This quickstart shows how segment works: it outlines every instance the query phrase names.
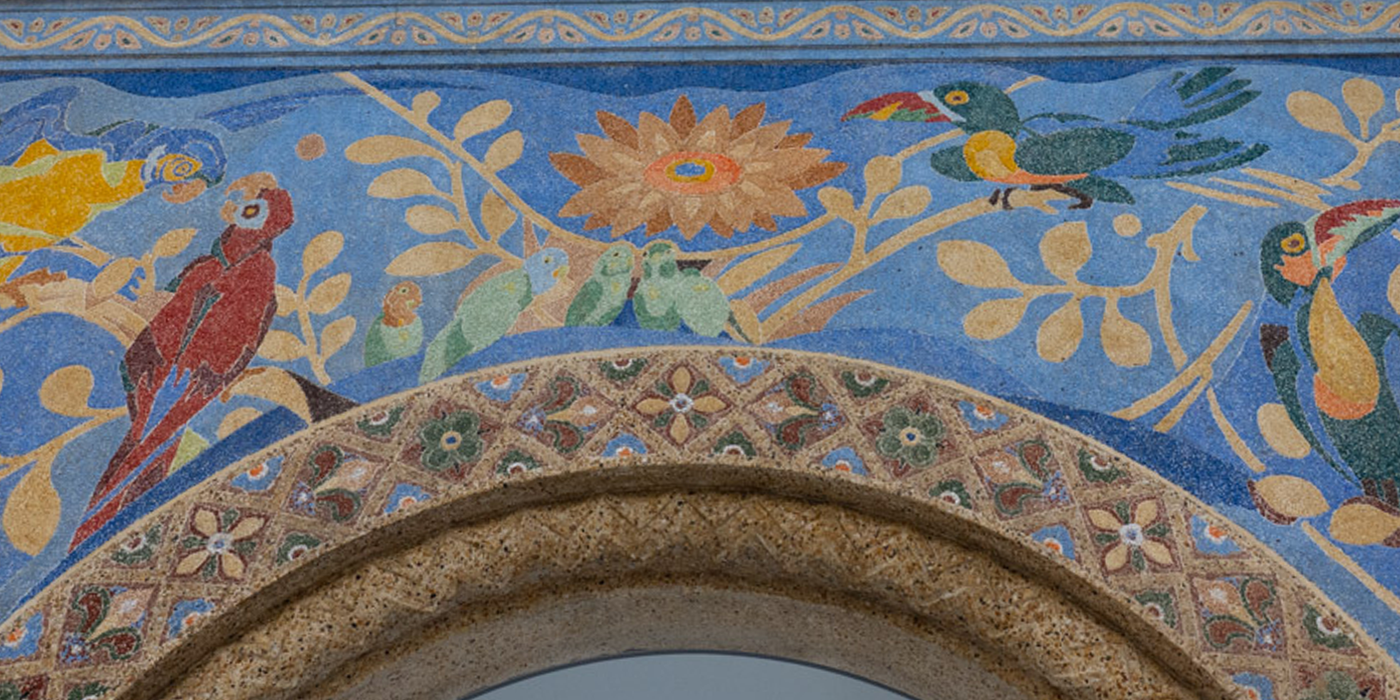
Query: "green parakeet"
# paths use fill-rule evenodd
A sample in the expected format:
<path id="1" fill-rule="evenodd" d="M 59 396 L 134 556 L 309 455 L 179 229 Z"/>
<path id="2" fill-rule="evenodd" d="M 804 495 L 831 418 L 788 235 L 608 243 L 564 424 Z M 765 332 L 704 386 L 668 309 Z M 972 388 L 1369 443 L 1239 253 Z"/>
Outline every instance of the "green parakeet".
<path id="1" fill-rule="evenodd" d="M 718 336 L 731 318 L 729 300 L 716 283 L 693 269 L 682 270 L 677 266 L 675 245 L 666 241 L 659 241 L 647 247 L 643 257 L 643 274 L 634 297 L 634 306 L 639 324 L 643 328 L 672 331 L 677 330 L 682 322 L 695 333 L 711 337 Z"/>
<path id="2" fill-rule="evenodd" d="M 421 290 L 414 282 L 404 281 L 392 288 L 384 298 L 381 312 L 367 331 L 364 347 L 364 364 L 366 368 L 392 360 L 415 355 L 422 346 L 424 337 L 422 319 L 415 314 L 422 301 Z"/>
<path id="3" fill-rule="evenodd" d="M 453 317 L 429 344 L 419 375 L 420 382 L 426 383 L 439 377 L 463 358 L 496 342 L 512 327 L 520 315 L 535 297 L 548 291 L 567 273 L 568 254 L 557 248 L 545 248 L 528 257 L 522 268 L 501 273 L 484 282 L 459 303 Z"/>
<path id="4" fill-rule="evenodd" d="M 565 321 L 565 326 L 605 326 L 611 324 L 621 312 L 625 305 L 631 284 L 634 259 L 632 248 L 625 244 L 616 244 L 607 249 L 595 264 L 593 273 L 583 285 L 569 306 Z"/>

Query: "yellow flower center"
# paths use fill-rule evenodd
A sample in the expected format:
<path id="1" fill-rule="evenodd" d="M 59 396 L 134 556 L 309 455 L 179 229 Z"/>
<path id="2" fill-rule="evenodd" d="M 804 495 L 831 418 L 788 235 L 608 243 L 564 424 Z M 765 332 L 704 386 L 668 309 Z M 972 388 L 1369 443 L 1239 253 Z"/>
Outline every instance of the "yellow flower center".
<path id="1" fill-rule="evenodd" d="M 738 181 L 741 171 L 739 164 L 727 156 L 717 153 L 693 151 L 679 151 L 664 155 L 649 165 L 644 172 L 644 178 L 648 184 L 658 189 L 681 194 L 699 195 L 710 194 L 724 190 Z"/>

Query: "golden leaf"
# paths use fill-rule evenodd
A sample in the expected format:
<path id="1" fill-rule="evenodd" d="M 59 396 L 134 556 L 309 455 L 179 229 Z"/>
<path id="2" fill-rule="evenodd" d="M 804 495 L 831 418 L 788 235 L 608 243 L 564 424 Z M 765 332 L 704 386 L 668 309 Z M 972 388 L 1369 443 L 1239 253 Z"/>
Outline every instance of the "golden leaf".
<path id="1" fill-rule="evenodd" d="M 99 300 L 114 296 L 130 281 L 135 270 L 140 266 L 140 262 L 133 258 L 125 257 L 115 259 L 105 267 L 93 278 L 89 290 L 92 299 Z"/>
<path id="2" fill-rule="evenodd" d="M 308 423 L 313 422 L 304 390 L 291 374 L 278 368 L 268 367 L 259 367 L 247 370 L 227 389 L 221 394 L 221 401 L 228 401 L 232 395 L 250 396 L 273 402 L 290 410 Z"/>
<path id="3" fill-rule="evenodd" d="M 308 310 L 313 314 L 322 315 L 330 312 L 342 303 L 350 290 L 352 279 L 350 273 L 340 273 L 328 279 L 320 284 L 308 294 L 307 299 Z"/>
<path id="4" fill-rule="evenodd" d="M 806 308 L 776 331 L 764 335 L 767 340 L 777 340 L 822 330 L 833 316 L 847 305 L 871 293 L 874 290 L 858 290 L 835 296 Z"/>
<path id="5" fill-rule="evenodd" d="M 1259 431 L 1273 450 L 1284 457 L 1297 459 L 1307 456 L 1311 451 L 1311 446 L 1292 421 L 1283 405 L 1276 403 L 1265 403 L 1257 409 L 1256 420 Z"/>
<path id="6" fill-rule="evenodd" d="M 1343 122 L 1340 112 L 1335 105 L 1320 95 L 1307 91 L 1297 91 L 1290 94 L 1286 102 L 1287 110 L 1299 124 L 1310 129 L 1344 137 L 1350 135 Z"/>
<path id="7" fill-rule="evenodd" d="M 56 414 L 71 417 L 83 417 L 91 414 L 92 410 L 88 405 L 88 400 L 93 387 L 93 377 L 89 368 L 79 365 L 70 365 L 58 369 L 49 375 L 42 383 L 39 394 L 41 404 L 48 410 Z"/>
<path id="8" fill-rule="evenodd" d="M 1261 479 L 1252 483 L 1251 488 L 1254 496 L 1262 500 L 1275 514 L 1287 519 L 1295 519 L 1303 517 L 1313 517 L 1329 511 L 1329 505 L 1319 489 L 1307 480 L 1295 476 L 1285 475 L 1273 475 Z"/>
<path id="9" fill-rule="evenodd" d="M 1114 364 L 1124 367 L 1139 367 L 1147 365 L 1150 361 L 1152 353 L 1152 346 L 1149 334 L 1140 324 L 1126 318 L 1118 309 L 1118 298 L 1106 298 L 1100 331 L 1100 340 L 1106 355 Z"/>
<path id="10" fill-rule="evenodd" d="M 845 220 L 854 220 L 856 216 L 854 200 L 849 191 L 834 187 L 825 187 L 818 191 L 818 199 L 830 213 Z"/>
<path id="11" fill-rule="evenodd" d="M 330 264 L 340 253 L 343 247 L 343 235 L 335 230 L 328 230 L 317 235 L 309 242 L 303 251 L 302 256 L 303 276 L 308 277 Z"/>
<path id="12" fill-rule="evenodd" d="M 455 126 L 453 132 L 453 137 L 458 143 L 474 136 L 499 127 L 505 122 L 510 115 L 512 110 L 510 103 L 504 100 L 493 100 L 484 103 L 463 114 Z"/>
<path id="13" fill-rule="evenodd" d="M 197 233 L 197 229 L 192 228 L 172 229 L 161 236 L 153 246 L 152 251 L 155 256 L 163 258 L 175 257 L 184 251 L 192 241 Z"/>
<path id="14" fill-rule="evenodd" d="M 262 412 L 254 408 L 245 406 L 235 409 L 224 416 L 219 425 L 216 432 L 218 439 L 222 440 L 262 415 Z"/>
<path id="15" fill-rule="evenodd" d="M 1065 281 L 1074 281 L 1077 277 L 1077 272 L 1091 257 L 1092 249 L 1085 221 L 1074 221 L 1060 224 L 1048 230 L 1041 239 L 1039 248 L 1042 259 L 1047 269 L 1057 277 Z"/>
<path id="16" fill-rule="evenodd" d="M 1383 91 L 1375 82 L 1362 78 L 1352 78 L 1343 83 L 1342 94 L 1345 102 L 1352 112 L 1356 115 L 1363 139 L 1369 132 L 1369 123 L 1373 116 L 1383 108 L 1385 103 L 1385 96 Z"/>
<path id="17" fill-rule="evenodd" d="M 1037 334 L 1037 350 L 1040 357 L 1049 362 L 1057 363 L 1067 361 L 1077 350 L 1083 335 L 1083 320 L 1080 299 L 1076 297 L 1070 299 L 1061 307 L 1049 315 L 1042 323 Z"/>
<path id="18" fill-rule="evenodd" d="M 1394 311 L 1400 315 L 1400 264 L 1391 273 L 1388 280 L 1387 289 L 1387 298 Z"/>
<path id="19" fill-rule="evenodd" d="M 454 271 L 466 266 L 478 253 L 458 243 L 447 241 L 437 241 L 418 245 L 397 256 L 386 268 L 386 273 L 397 276 L 431 276 Z"/>
<path id="20" fill-rule="evenodd" d="M 920 185 L 913 185 L 896 191 L 884 200 L 877 209 L 872 221 L 876 223 L 887 220 L 908 218 L 917 215 L 926 209 L 932 201 L 932 196 L 928 188 Z"/>
<path id="21" fill-rule="evenodd" d="M 429 157 L 441 160 L 443 156 L 439 151 L 424 142 L 400 136 L 384 135 L 376 135 L 359 140 L 346 147 L 345 154 L 347 159 L 360 164 L 379 164 L 409 157 Z"/>
<path id="22" fill-rule="evenodd" d="M 963 320 L 963 329 L 967 336 L 981 340 L 993 340 L 1006 335 L 1016 328 L 1021 321 L 1029 301 L 1024 297 L 988 300 L 979 304 L 969 311 Z"/>
<path id="23" fill-rule="evenodd" d="M 521 132 L 517 130 L 508 132 L 499 137 L 488 149 L 482 161 L 486 168 L 492 171 L 497 172 L 515 163 L 523 154 L 524 138 Z"/>
<path id="24" fill-rule="evenodd" d="M 1356 502 L 1341 505 L 1332 515 L 1329 531 L 1333 538 L 1343 543 L 1355 545 L 1371 545 L 1383 542 L 1400 528 L 1400 518 L 1384 510 L 1364 502 Z"/>
<path id="25" fill-rule="evenodd" d="M 741 334 L 754 344 L 762 344 L 765 339 L 762 332 L 762 325 L 753 307 L 743 300 L 735 300 L 730 303 L 734 322 Z"/>
<path id="26" fill-rule="evenodd" d="M 1117 216 L 1112 220 L 1112 225 L 1116 233 L 1123 237 L 1133 237 L 1142 231 L 1142 222 L 1137 216 L 1130 213 L 1125 213 Z"/>
<path id="27" fill-rule="evenodd" d="M 718 277 L 716 283 L 726 296 L 731 295 L 750 286 L 779 267 L 800 249 L 800 244 L 792 244 L 772 249 L 753 256 L 735 265 Z"/>
<path id="28" fill-rule="evenodd" d="M 902 178 L 902 162 L 893 157 L 882 155 L 873 158 L 865 165 L 864 176 L 867 192 L 867 197 L 871 197 L 888 192 L 897 187 Z"/>
<path id="29" fill-rule="evenodd" d="M 269 330 L 258 350 L 259 355 L 270 360 L 281 362 L 288 362 L 304 357 L 307 351 L 305 344 L 296 336 L 288 332 L 274 329 Z"/>
<path id="30" fill-rule="evenodd" d="M 409 207 L 405 214 L 405 219 L 409 226 L 420 233 L 428 235 L 438 235 L 459 227 L 459 222 L 453 214 L 445 209 L 437 206 L 420 204 Z"/>
<path id="31" fill-rule="evenodd" d="M 51 540 L 57 528 L 62 506 L 60 498 L 52 484 L 51 475 L 52 456 L 40 460 L 17 484 L 7 500 L 3 516 L 3 527 L 12 545 L 20 551 L 31 556 L 39 554 Z"/>
<path id="32" fill-rule="evenodd" d="M 1019 285 L 1002 256 L 994 249 L 980 242 L 961 240 L 941 242 L 937 249 L 937 260 L 944 272 L 955 281 L 964 285 L 982 288 L 999 288 L 1014 287 Z"/>
<path id="33" fill-rule="evenodd" d="M 480 209 L 481 219 L 486 230 L 492 239 L 496 239 L 512 226 L 518 216 L 495 191 L 488 191 L 483 198 Z"/>
<path id="34" fill-rule="evenodd" d="M 275 288 L 275 296 L 277 304 L 276 315 L 280 317 L 288 316 L 296 311 L 300 302 L 295 292 L 291 289 L 278 283 Z"/>
<path id="35" fill-rule="evenodd" d="M 426 119 L 431 113 L 435 109 L 440 105 L 441 99 L 437 93 L 432 91 L 423 91 L 414 96 L 411 103 L 411 110 L 417 115 Z"/>
<path id="36" fill-rule="evenodd" d="M 822 275 L 827 274 L 841 267 L 841 263 L 828 263 L 807 268 L 790 274 L 768 283 L 749 294 L 744 300 L 749 306 L 757 312 L 762 312 L 784 295 L 809 281 Z"/>
<path id="37" fill-rule="evenodd" d="M 400 199 L 414 196 L 429 195 L 442 195 L 427 175 L 417 170 L 406 168 L 398 168 L 381 173 L 368 187 L 367 192 L 370 196 L 387 199 Z"/>
<path id="38" fill-rule="evenodd" d="M 350 341 L 356 328 L 356 320 L 352 317 L 346 316 L 327 325 L 323 330 L 321 336 L 321 354 L 322 358 L 328 358 L 336 353 Z"/>

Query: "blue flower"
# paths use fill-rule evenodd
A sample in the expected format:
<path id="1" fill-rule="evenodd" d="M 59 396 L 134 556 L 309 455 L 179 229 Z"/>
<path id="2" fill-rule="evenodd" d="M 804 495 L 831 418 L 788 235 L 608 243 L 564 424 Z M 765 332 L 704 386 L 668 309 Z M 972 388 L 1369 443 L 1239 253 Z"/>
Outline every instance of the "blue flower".
<path id="1" fill-rule="evenodd" d="M 864 465 L 863 461 L 851 447 L 841 447 L 831 451 L 823 458 L 821 464 L 824 468 L 842 471 L 862 476 L 870 476 Z"/>
<path id="2" fill-rule="evenodd" d="M 1048 549 L 1071 560 L 1076 560 L 1074 542 L 1068 529 L 1063 525 L 1053 525 L 1042 528 L 1031 535 L 1034 540 L 1040 543 Z"/>
<path id="3" fill-rule="evenodd" d="M 765 360 L 760 360 L 748 357 L 727 356 L 719 358 L 719 364 L 735 384 L 742 385 L 746 384 L 766 371 L 770 363 Z"/>
<path id="4" fill-rule="evenodd" d="M 167 637 L 172 639 L 178 636 L 188 627 L 200 618 L 210 613 L 214 607 L 213 603 L 205 599 L 188 599 L 177 602 L 173 607 L 169 617 Z"/>
<path id="5" fill-rule="evenodd" d="M 998 412 L 988 406 L 981 405 L 966 401 L 959 401 L 959 407 L 965 421 L 970 429 L 979 434 L 990 432 L 998 429 L 1004 425 L 1008 419 L 1006 415 Z"/>
<path id="6" fill-rule="evenodd" d="M 476 383 L 475 388 L 488 398 L 502 403 L 509 402 L 518 392 L 522 388 L 527 377 L 527 373 L 516 373 L 508 375 L 503 375 Z"/>
<path id="7" fill-rule="evenodd" d="M 262 461 L 236 476 L 230 481 L 230 486 L 249 493 L 266 491 L 270 489 L 281 470 L 284 457 L 276 456 Z"/>
<path id="8" fill-rule="evenodd" d="M 0 639 L 0 661 L 12 660 L 27 657 L 36 652 L 43 627 L 43 612 L 36 612 L 21 625 L 17 625 Z"/>
<path id="9" fill-rule="evenodd" d="M 1217 556 L 1226 556 L 1239 552 L 1239 548 L 1224 528 L 1212 524 L 1199 515 L 1193 515 L 1191 521 L 1191 530 L 1193 541 L 1197 550 L 1206 555 Z"/>
<path id="10" fill-rule="evenodd" d="M 604 448 L 602 456 L 611 458 L 645 454 L 648 452 L 646 445 L 637 437 L 627 433 L 623 433 L 609 441 Z"/>
<path id="11" fill-rule="evenodd" d="M 402 508 L 430 499 L 432 495 L 423 489 L 415 485 L 407 483 L 400 483 L 395 486 L 383 511 L 386 515 L 394 513 Z"/>

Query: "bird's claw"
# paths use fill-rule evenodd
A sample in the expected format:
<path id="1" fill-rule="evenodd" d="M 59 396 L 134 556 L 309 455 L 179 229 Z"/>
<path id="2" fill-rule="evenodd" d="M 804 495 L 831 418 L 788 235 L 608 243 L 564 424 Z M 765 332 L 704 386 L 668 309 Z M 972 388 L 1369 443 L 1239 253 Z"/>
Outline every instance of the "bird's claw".
<path id="1" fill-rule="evenodd" d="M 250 174 L 233 181 L 226 190 L 226 194 L 236 190 L 241 192 L 243 200 L 250 200 L 256 197 L 263 190 L 278 188 L 277 179 L 271 173 L 263 171 Z"/>

